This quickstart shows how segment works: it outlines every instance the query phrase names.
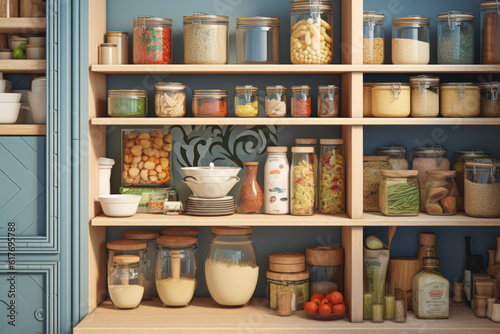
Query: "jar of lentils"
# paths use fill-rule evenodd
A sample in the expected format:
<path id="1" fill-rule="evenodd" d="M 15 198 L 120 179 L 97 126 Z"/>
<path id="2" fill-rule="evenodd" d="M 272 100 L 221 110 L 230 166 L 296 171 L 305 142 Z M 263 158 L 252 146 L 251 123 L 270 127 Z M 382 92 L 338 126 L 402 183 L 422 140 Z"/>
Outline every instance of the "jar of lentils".
<path id="1" fill-rule="evenodd" d="M 172 64 L 172 19 L 146 16 L 141 16 L 134 19 L 133 40 L 133 58 L 134 64 Z"/>

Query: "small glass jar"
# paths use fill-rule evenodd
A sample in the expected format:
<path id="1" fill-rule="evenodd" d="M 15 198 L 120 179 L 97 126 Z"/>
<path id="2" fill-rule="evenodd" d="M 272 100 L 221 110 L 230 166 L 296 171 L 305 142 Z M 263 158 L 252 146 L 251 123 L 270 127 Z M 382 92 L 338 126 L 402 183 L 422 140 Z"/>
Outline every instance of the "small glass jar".
<path id="1" fill-rule="evenodd" d="M 289 173 L 290 169 L 287 157 L 287 146 L 267 146 L 267 157 L 264 169 L 264 184 L 263 188 L 264 196 L 264 213 L 269 214 L 288 214 L 290 206 L 289 201 Z"/>
<path id="2" fill-rule="evenodd" d="M 372 314 L 373 294 L 373 286 L 368 279 L 364 279 L 363 284 L 363 319 L 366 320 L 371 320 L 372 318 Z"/>
<path id="3" fill-rule="evenodd" d="M 378 65 L 383 64 L 384 60 L 384 14 L 373 11 L 363 11 L 363 64 L 367 64 Z"/>
<path id="4" fill-rule="evenodd" d="M 375 83 L 372 88 L 372 114 L 376 117 L 408 117 L 410 114 L 410 84 L 406 83 Z"/>
<path id="5" fill-rule="evenodd" d="M 319 188 L 319 212 L 327 214 L 340 214 L 345 212 L 345 191 L 346 187 L 345 176 L 345 166 L 343 148 L 344 141 L 341 139 L 320 139 L 320 155 Z"/>
<path id="6" fill-rule="evenodd" d="M 148 208 L 148 213 L 153 214 L 163 214 L 164 212 L 164 204 L 166 199 L 168 199 L 169 195 L 170 194 L 162 192 L 164 193 L 159 192 L 161 193 L 149 193 Z"/>
<path id="7" fill-rule="evenodd" d="M 108 115 L 114 117 L 143 117 L 147 116 L 148 110 L 148 99 L 146 90 L 108 90 Z"/>
<path id="8" fill-rule="evenodd" d="M 133 255 L 120 255 L 113 258 L 113 264 L 108 277 L 108 290 L 112 303 L 116 309 L 132 309 L 138 307 L 144 295 L 144 277 L 142 273 L 140 264 L 141 260 L 139 256 Z"/>
<path id="9" fill-rule="evenodd" d="M 474 45 L 474 15 L 475 14 L 457 11 L 449 11 L 438 16 L 438 26 L 437 30 L 438 40 L 438 64 L 474 64 L 474 54 L 475 50 Z"/>
<path id="10" fill-rule="evenodd" d="M 380 183 L 382 179 L 381 170 L 391 170 L 392 168 L 388 156 L 363 156 L 363 211 L 380 211 L 379 206 L 379 193 Z"/>
<path id="11" fill-rule="evenodd" d="M 158 294 L 163 306 L 180 307 L 189 305 L 194 296 L 197 285 L 197 237 L 193 236 L 180 236 L 162 235 L 156 239 L 158 252 L 156 261 L 155 278 L 156 287 Z"/>
<path id="12" fill-rule="evenodd" d="M 474 307 L 474 313 L 476 317 L 485 318 L 487 317 L 487 313 L 488 301 L 489 296 L 485 295 L 476 295 L 474 298 L 473 309 Z"/>
<path id="13" fill-rule="evenodd" d="M 309 278 L 310 276 L 309 271 L 298 272 L 294 273 L 290 273 L 274 272 L 269 270 L 266 272 L 267 284 L 267 296 L 269 308 L 274 310 L 278 309 L 279 298 L 278 293 L 282 291 L 288 291 L 292 292 L 291 312 L 293 312 L 304 309 L 303 304 L 309 300 L 310 293 L 309 292 Z"/>
<path id="14" fill-rule="evenodd" d="M 424 65 L 429 64 L 430 58 L 430 19 L 417 15 L 413 15 L 408 17 L 394 18 L 392 21 L 392 64 L 420 64 Z"/>
<path id="15" fill-rule="evenodd" d="M 250 235 L 253 231 L 253 227 L 246 227 L 238 226 L 236 227 L 224 226 L 212 227 L 212 232 L 214 236 L 206 254 L 205 265 L 205 277 L 209 292 L 214 302 L 217 306 L 228 307 L 239 307 L 248 304 L 254 293 L 258 282 L 259 268 L 258 255 Z"/>
<path id="16" fill-rule="evenodd" d="M 441 115 L 444 117 L 476 117 L 480 115 L 481 108 L 480 107 L 481 103 L 480 88 L 478 84 L 472 83 L 447 83 L 445 84 L 441 84 L 440 105 Z"/>
<path id="17" fill-rule="evenodd" d="M 428 214 L 435 215 L 455 215 L 458 210 L 458 190 L 455 179 L 456 179 L 456 171 L 453 170 L 449 171 L 427 171 L 428 177 L 426 194 L 427 192 L 426 210 Z"/>
<path id="18" fill-rule="evenodd" d="M 363 117 L 371 117 L 373 116 L 372 111 L 372 91 L 373 83 L 364 83 L 363 86 Z"/>
<path id="19" fill-rule="evenodd" d="M 415 216 L 419 214 L 420 208 L 420 194 L 418 178 L 418 171 L 412 170 L 381 170 L 382 179 L 380 183 L 379 198 L 379 207 L 381 212 L 388 216 Z"/>
<path id="20" fill-rule="evenodd" d="M 227 90 L 194 90 L 192 97 L 192 112 L 194 117 L 226 117 L 228 113 L 228 94 Z"/>
<path id="21" fill-rule="evenodd" d="M 146 274 L 147 270 L 147 263 L 148 259 L 147 254 L 147 249 L 148 245 L 146 241 L 132 240 L 128 240 L 122 239 L 120 240 L 108 241 L 106 244 L 106 255 L 107 271 L 107 275 L 109 275 L 113 266 L 114 261 L 114 257 L 120 255 L 133 255 L 138 256 L 141 260 L 141 272 Z"/>
<path id="22" fill-rule="evenodd" d="M 326 0 L 311 1 L 309 0 L 296 0 L 291 2 L 291 12 L 290 25 L 291 29 L 290 46 L 290 56 L 292 64 L 331 64 L 333 57 L 333 2 Z"/>
<path id="23" fill-rule="evenodd" d="M 199 233 L 199 229 L 198 228 L 184 227 L 168 227 L 170 228 L 165 228 L 160 231 L 161 236 L 162 235 L 183 236 L 185 235 L 190 236 L 194 236 L 198 237 Z"/>
<path id="24" fill-rule="evenodd" d="M 99 56 L 99 64 L 103 64 L 107 65 L 112 64 L 118 64 L 118 51 L 117 44 L 111 43 L 102 43 L 101 45 L 100 43 Z"/>
<path id="25" fill-rule="evenodd" d="M 134 64 L 172 64 L 172 19 L 146 16 L 140 16 L 134 19 L 133 38 L 133 58 Z"/>
<path id="26" fill-rule="evenodd" d="M 117 64 L 128 64 L 128 32 L 120 31 L 107 31 L 107 43 L 113 43 L 117 45 Z"/>
<path id="27" fill-rule="evenodd" d="M 482 64 L 500 64 L 500 8 L 497 0 L 486 0 L 481 2 L 481 26 Z"/>
<path id="28" fill-rule="evenodd" d="M 395 307 L 396 293 L 395 284 L 393 283 L 385 283 L 384 302 L 384 319 L 387 320 L 394 320 L 395 316 Z"/>
<path id="29" fill-rule="evenodd" d="M 301 85 L 303 86 L 297 85 L 299 86 L 291 86 L 291 117 L 309 117 L 311 114 L 311 99 L 310 94 L 311 88 L 306 85 Z"/>
<path id="30" fill-rule="evenodd" d="M 310 274 L 310 294 L 321 293 L 325 296 L 335 291 L 343 293 L 344 267 L 344 251 L 342 247 L 326 245 L 319 245 L 315 246 L 310 246 L 306 248 L 306 267 Z"/>
<path id="31" fill-rule="evenodd" d="M 490 159 L 475 159 L 474 162 L 466 162 L 465 167 L 464 206 L 466 214 L 473 217 L 488 218 L 493 218 L 500 217 L 500 162 L 496 162 Z"/>
<path id="32" fill-rule="evenodd" d="M 274 86 L 267 86 L 266 89 L 265 108 L 265 112 L 267 117 L 286 117 L 286 93 L 287 87 L 280 85 L 276 85 Z"/>
<path id="33" fill-rule="evenodd" d="M 238 117 L 254 117 L 258 116 L 259 112 L 259 104 L 258 87 L 249 85 L 243 86 L 236 86 L 234 90 L 235 96 L 235 115 Z"/>
<path id="34" fill-rule="evenodd" d="M 481 111 L 480 116 L 485 117 L 500 117 L 500 103 L 499 98 L 500 86 L 500 82 L 492 82 L 480 85 L 481 91 Z"/>
<path id="35" fill-rule="evenodd" d="M 339 92 L 339 88 L 334 85 L 326 85 L 322 86 L 318 86 L 318 117 L 337 117 L 339 114 L 339 103 L 340 97 Z"/>
<path id="36" fill-rule="evenodd" d="M 314 210 L 318 209 L 319 201 L 318 191 L 319 189 L 319 161 L 317 152 L 317 148 L 318 140 L 314 138 L 296 138 L 295 141 L 296 146 L 301 147 L 312 147 L 314 152 L 313 153 L 314 166 L 315 182 L 315 199 Z"/>
<path id="37" fill-rule="evenodd" d="M 394 317 L 393 321 L 397 323 L 405 323 L 407 319 L 407 300 L 408 300 L 406 291 L 402 290 L 403 289 L 396 288 L 395 293 L 395 298 L 394 308 L 395 312 L 394 313 Z"/>
<path id="38" fill-rule="evenodd" d="M 196 12 L 191 15 L 183 16 L 184 34 L 184 64 L 228 64 L 229 42 L 229 19 L 227 16 L 213 15 L 209 15 L 200 12 Z"/>
<path id="39" fill-rule="evenodd" d="M 279 44 L 280 22 L 279 18 L 261 17 L 251 17 L 247 18 L 236 18 L 236 64 L 279 64 Z"/>
<path id="40" fill-rule="evenodd" d="M 186 103 L 185 84 L 181 83 L 169 82 L 160 82 L 155 84 L 155 112 L 156 116 L 161 117 L 181 117 L 185 116 L 186 112 Z"/>
<path id="41" fill-rule="evenodd" d="M 413 77 L 410 77 L 411 93 L 411 117 L 437 117 L 439 114 L 439 85 L 440 79 L 434 76 L 421 75 Z"/>
<path id="42" fill-rule="evenodd" d="M 390 146 L 378 147 L 377 151 L 377 155 L 382 156 L 389 156 L 389 162 L 393 170 L 409 170 L 409 164 L 407 158 L 407 149 L 402 145 L 392 145 Z"/>
<path id="43" fill-rule="evenodd" d="M 292 159 L 290 175 L 291 198 L 290 207 L 290 213 L 294 215 L 313 215 L 316 195 L 315 188 L 314 149 L 313 147 L 292 147 Z"/>

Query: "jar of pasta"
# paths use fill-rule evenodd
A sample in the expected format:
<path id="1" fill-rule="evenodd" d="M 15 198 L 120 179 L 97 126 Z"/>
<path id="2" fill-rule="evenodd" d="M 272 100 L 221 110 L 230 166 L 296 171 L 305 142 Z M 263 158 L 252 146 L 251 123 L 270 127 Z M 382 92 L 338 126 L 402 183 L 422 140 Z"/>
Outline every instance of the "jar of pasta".
<path id="1" fill-rule="evenodd" d="M 483 64 L 500 64 L 500 8 L 498 0 L 485 0 L 481 2 L 481 29 L 482 61 Z"/>
<path id="2" fill-rule="evenodd" d="M 310 94 L 311 88 L 306 85 L 297 85 L 291 87 L 291 117 L 309 117 L 311 114 L 311 99 Z"/>
<path id="3" fill-rule="evenodd" d="M 319 184 L 319 174 L 318 170 L 319 168 L 319 164 L 317 150 L 316 151 L 317 147 L 318 140 L 314 138 L 296 138 L 295 141 L 296 146 L 301 147 L 312 147 L 313 149 L 314 170 L 315 178 L 315 200 L 314 209 L 317 210 L 319 202 L 318 198 L 319 198 L 318 194 Z"/>
<path id="4" fill-rule="evenodd" d="M 266 86 L 265 108 L 265 112 L 267 117 L 286 117 L 286 87 L 281 85 L 276 85 L 272 86 Z"/>
<path id="5" fill-rule="evenodd" d="M 373 116 L 372 111 L 372 91 L 373 83 L 364 83 L 363 86 L 363 117 L 371 117 Z"/>
<path id="6" fill-rule="evenodd" d="M 133 58 L 134 64 L 172 64 L 172 19 L 146 16 L 140 16 L 134 19 L 133 38 Z"/>
<path id="7" fill-rule="evenodd" d="M 441 96 L 440 103 L 441 115 L 444 117 L 476 117 L 480 115 L 480 103 L 481 99 L 480 94 L 480 88 L 478 84 L 472 83 L 448 83 L 444 84 L 441 84 Z"/>
<path id="8" fill-rule="evenodd" d="M 383 64 L 384 60 L 384 14 L 373 11 L 363 11 L 363 64 L 371 64 L 378 65 Z"/>
<path id="9" fill-rule="evenodd" d="M 410 85 L 407 83 L 375 83 L 372 88 L 372 114 L 376 117 L 408 117 L 410 114 Z"/>
<path id="10" fill-rule="evenodd" d="M 410 77 L 411 93 L 411 117 L 437 117 L 439 114 L 439 85 L 440 79 L 434 76 L 420 75 L 418 76 Z"/>
<path id="11" fill-rule="evenodd" d="M 343 149 L 343 145 L 344 141 L 341 139 L 320 139 L 320 149 L 319 196 L 319 213 L 345 213 L 345 169 Z"/>
<path id="12" fill-rule="evenodd" d="M 292 147 L 292 160 L 290 176 L 291 196 L 291 203 L 290 212 L 294 215 L 314 215 L 315 193 L 315 181 L 314 158 L 314 149 L 311 147 Z"/>
<path id="13" fill-rule="evenodd" d="M 420 208 L 418 175 L 418 171 L 410 170 L 381 170 L 382 179 L 380 183 L 379 198 L 379 207 L 381 212 L 388 216 L 415 216 L 419 214 Z"/>
<path id="14" fill-rule="evenodd" d="M 382 179 L 381 170 L 391 170 L 392 168 L 389 162 L 389 156 L 363 156 L 363 211 L 379 211 L 379 191 L 380 183 Z"/>
<path id="15" fill-rule="evenodd" d="M 155 112 L 156 116 L 161 117 L 181 117 L 185 116 L 186 112 L 186 101 L 185 86 L 183 83 L 167 82 L 160 82 L 155 85 Z"/>
<path id="16" fill-rule="evenodd" d="M 407 149 L 402 145 L 392 145 L 388 146 L 378 147 L 377 151 L 377 155 L 382 156 L 389 156 L 389 162 L 394 170 L 406 170 L 410 167 L 407 158 Z"/>
<path id="17" fill-rule="evenodd" d="M 234 90 L 235 94 L 235 115 L 239 117 L 254 117 L 258 116 L 259 111 L 258 98 L 258 87 L 249 85 L 243 86 L 236 86 Z"/>
<path id="18" fill-rule="evenodd" d="M 481 117 L 500 117 L 500 103 L 499 99 L 500 83 L 498 82 L 492 82 L 490 83 L 481 84 L 480 89 L 481 87 Z"/>
<path id="19" fill-rule="evenodd" d="M 339 115 L 339 101 L 340 97 L 339 92 L 339 88 L 334 85 L 325 85 L 321 86 L 318 86 L 318 93 L 317 97 L 318 101 L 318 117 L 335 117 Z"/>
<path id="20" fill-rule="evenodd" d="M 457 11 L 452 11 L 443 13 L 438 16 L 438 64 L 474 64 L 474 54 L 475 50 L 474 43 L 474 15 L 475 14 Z"/>
<path id="21" fill-rule="evenodd" d="M 397 18 L 393 18 L 392 23 L 392 64 L 420 64 L 424 65 L 429 64 L 430 58 L 430 19 L 417 15 L 412 15 L 412 16 Z"/>
<path id="22" fill-rule="evenodd" d="M 226 117 L 228 113 L 228 94 L 227 90 L 220 90 L 216 89 L 214 90 L 194 90 L 192 97 L 192 108 L 193 116 L 198 117 Z"/>

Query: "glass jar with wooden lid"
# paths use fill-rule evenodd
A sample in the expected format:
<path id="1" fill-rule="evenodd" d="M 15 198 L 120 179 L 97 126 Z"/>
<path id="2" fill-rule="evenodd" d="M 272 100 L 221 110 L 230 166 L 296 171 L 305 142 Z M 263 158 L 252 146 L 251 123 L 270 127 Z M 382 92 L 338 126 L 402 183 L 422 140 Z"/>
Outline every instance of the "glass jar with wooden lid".
<path id="1" fill-rule="evenodd" d="M 438 15 L 438 26 L 437 30 L 438 42 L 438 64 L 474 64 L 475 43 L 474 28 L 474 14 L 460 11 L 449 11 Z"/>
<path id="2" fill-rule="evenodd" d="M 345 164 L 343 148 L 344 143 L 343 139 L 320 139 L 320 165 L 318 178 L 319 180 L 319 193 L 318 197 L 319 205 L 319 213 L 337 214 L 345 213 Z"/>
<path id="3" fill-rule="evenodd" d="M 382 175 L 380 174 L 380 170 L 390 170 L 392 167 L 389 161 L 389 156 L 363 156 L 363 211 L 379 211 L 379 193 L 380 183 L 382 179 Z"/>
<path id="4" fill-rule="evenodd" d="M 117 45 L 117 64 L 128 64 L 128 32 L 120 31 L 107 31 L 107 43 L 113 43 Z"/>
<path id="5" fill-rule="evenodd" d="M 411 93 L 411 117 L 437 117 L 439 114 L 439 84 L 440 80 L 438 77 L 425 75 L 420 75 L 418 76 L 410 77 Z"/>
<path id="6" fill-rule="evenodd" d="M 141 263 L 141 272 L 144 273 L 148 270 L 146 269 L 147 259 L 147 252 L 148 242 L 141 240 L 131 240 L 121 239 L 119 240 L 108 241 L 106 244 L 106 252 L 107 274 L 109 274 L 113 265 L 113 257 L 120 255 L 135 255 L 140 257 Z"/>
<path id="7" fill-rule="evenodd" d="M 379 207 L 381 212 L 388 216 L 414 216 L 419 214 L 420 209 L 420 205 L 418 175 L 418 171 L 412 170 L 381 170 L 382 179 L 380 183 L 379 198 Z"/>
<path id="8" fill-rule="evenodd" d="M 140 257 L 135 255 L 120 255 L 113 258 L 113 265 L 110 271 L 107 281 L 110 298 L 113 304 L 116 309 L 130 309 L 138 307 L 143 297 L 144 291 L 144 277 L 141 270 Z"/>
<path id="9" fill-rule="evenodd" d="M 343 294 L 344 264 L 344 251 L 342 247 L 327 245 L 318 245 L 314 246 L 306 247 L 306 267 L 310 274 L 310 285 L 311 295 L 315 293 L 321 293 L 326 296 L 334 291 L 338 291 Z"/>
<path id="10" fill-rule="evenodd" d="M 467 82 L 461 83 L 451 83 L 441 84 L 440 91 L 440 105 L 441 115 L 444 117 L 476 117 L 480 115 L 480 100 L 481 102 L 480 88 L 479 84 Z"/>
<path id="11" fill-rule="evenodd" d="M 372 87 L 372 113 L 374 117 L 408 117 L 410 114 L 410 84 L 406 83 L 396 82 L 394 83 L 374 83 Z"/>
<path id="12" fill-rule="evenodd" d="M 412 15 L 407 17 L 393 18 L 392 21 L 392 64 L 419 64 L 424 65 L 429 64 L 430 58 L 430 19 L 428 18 L 417 15 Z"/>
<path id="13" fill-rule="evenodd" d="M 448 171 L 427 171 L 428 177 L 427 186 L 426 184 L 427 190 L 426 210 L 428 214 L 437 215 L 453 215 L 457 213 L 458 209 L 458 190 L 456 182 L 456 178 L 457 172 L 453 170 Z"/>
<path id="14" fill-rule="evenodd" d="M 297 147 L 312 147 L 314 151 L 313 154 L 314 165 L 315 181 L 315 200 L 314 209 L 317 209 L 319 204 L 319 198 L 318 194 L 319 184 L 319 161 L 317 151 L 318 153 L 317 148 L 318 140 L 314 138 L 296 138 L 295 143 Z"/>

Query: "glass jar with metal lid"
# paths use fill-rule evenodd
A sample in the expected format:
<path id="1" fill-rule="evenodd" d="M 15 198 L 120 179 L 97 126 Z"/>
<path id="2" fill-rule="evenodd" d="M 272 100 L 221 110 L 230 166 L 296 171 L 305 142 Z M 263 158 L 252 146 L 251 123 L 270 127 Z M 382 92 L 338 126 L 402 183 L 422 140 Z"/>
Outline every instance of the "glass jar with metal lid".
<path id="1" fill-rule="evenodd" d="M 382 179 L 380 183 L 379 194 L 379 206 L 380 210 L 384 215 L 391 216 L 415 216 L 419 214 L 420 210 L 420 200 L 419 196 L 420 192 L 418 178 L 418 171 L 412 170 L 381 170 Z"/>
<path id="2" fill-rule="evenodd" d="M 265 107 L 265 112 L 267 117 L 286 117 L 286 93 L 287 87 L 280 85 L 275 85 L 266 87 Z"/>
<path id="3" fill-rule="evenodd" d="M 133 38 L 133 58 L 134 64 L 172 64 L 172 19 L 147 16 L 140 16 L 134 19 Z"/>
<path id="4" fill-rule="evenodd" d="M 395 18 L 392 21 L 392 64 L 428 64 L 430 60 L 430 19 L 417 15 L 407 17 Z"/>
<path id="5" fill-rule="evenodd" d="M 107 31 L 107 43 L 113 43 L 117 45 L 117 64 L 128 64 L 128 32 L 120 31 Z"/>
<path id="6" fill-rule="evenodd" d="M 345 192 L 346 188 L 345 175 L 345 164 L 343 148 L 344 143 L 343 139 L 320 139 L 320 161 L 321 165 L 319 171 L 319 193 L 318 197 L 319 207 L 319 212 L 327 214 L 340 214 L 345 212 Z"/>
<path id="7" fill-rule="evenodd" d="M 438 64 L 474 64 L 474 54 L 475 50 L 474 45 L 474 15 L 475 14 L 457 11 L 448 11 L 450 12 L 440 14 L 438 17 Z"/>
<path id="8" fill-rule="evenodd" d="M 292 147 L 292 156 L 290 177 L 291 181 L 290 182 L 291 192 L 290 213 L 294 215 L 313 215 L 314 211 L 317 191 L 316 186 L 316 174 L 314 156 L 314 147 Z"/>
<path id="9" fill-rule="evenodd" d="M 500 86 L 500 82 L 493 82 L 480 85 L 481 91 L 481 111 L 480 115 L 483 117 L 500 117 L 500 102 L 499 98 Z"/>
<path id="10" fill-rule="evenodd" d="M 372 114 L 376 117 L 408 117 L 410 114 L 410 84 L 406 83 L 374 83 L 372 89 Z"/>
<path id="11" fill-rule="evenodd" d="M 114 257 L 112 266 L 107 279 L 109 296 L 113 304 L 116 309 L 130 309 L 138 307 L 143 297 L 144 291 L 144 277 L 141 270 L 140 257 L 135 255 L 120 255 L 115 257 Z"/>
<path id="12" fill-rule="evenodd" d="M 373 11 L 363 11 L 363 64 L 383 64 L 384 60 L 384 14 Z"/>
<path id="13" fill-rule="evenodd" d="M 118 117 L 143 117 L 147 116 L 148 110 L 148 99 L 146 90 L 108 90 L 108 115 Z"/>
<path id="14" fill-rule="evenodd" d="M 296 138 L 295 141 L 295 145 L 299 147 L 312 147 L 313 149 L 314 170 L 315 178 L 315 195 L 316 193 L 315 200 L 314 209 L 318 209 L 319 199 L 318 193 L 319 185 L 319 161 L 317 151 L 318 153 L 317 148 L 318 140 L 314 138 Z"/>
<path id="15" fill-rule="evenodd" d="M 481 26 L 482 64 L 500 64 L 500 2 L 497 0 L 487 0 L 481 2 Z"/>
<path id="16" fill-rule="evenodd" d="M 388 170 L 392 169 L 388 156 L 363 156 L 363 211 L 379 211 L 379 192 L 380 184 L 382 177 L 379 170 Z"/>
<path id="17" fill-rule="evenodd" d="M 339 102 L 340 98 L 339 91 L 339 87 L 332 85 L 322 85 L 317 87 L 318 93 L 317 97 L 318 101 L 318 117 L 335 117 L 339 115 Z"/>
<path id="18" fill-rule="evenodd" d="M 196 11 L 193 15 L 187 15 L 183 17 L 184 33 L 184 64 L 228 64 L 228 56 L 229 20 L 228 16 L 210 15 Z"/>
<path id="19" fill-rule="evenodd" d="M 263 17 L 251 17 L 247 18 L 236 18 L 236 60 L 237 64 L 279 64 L 279 43 L 280 21 L 278 18 Z"/>
<path id="20" fill-rule="evenodd" d="M 437 117 L 439 114 L 439 84 L 440 80 L 438 77 L 425 75 L 420 75 L 418 76 L 410 77 L 411 93 L 411 117 Z"/>
<path id="21" fill-rule="evenodd" d="M 363 117 L 371 117 L 373 116 L 372 111 L 372 91 L 373 83 L 364 83 L 363 86 Z"/>
<path id="22" fill-rule="evenodd" d="M 320 293 L 326 296 L 336 290 L 343 294 L 344 268 L 344 251 L 342 247 L 327 245 L 318 245 L 314 246 L 310 246 L 306 248 L 306 267 L 310 274 L 310 294 Z"/>
<path id="23" fill-rule="evenodd" d="M 238 117 L 254 117 L 258 116 L 259 112 L 259 107 L 258 94 L 259 90 L 257 86 L 246 85 L 244 86 L 237 86 L 234 88 L 235 96 L 235 115 Z"/>
<path id="24" fill-rule="evenodd" d="M 480 89 L 479 84 L 464 82 L 466 83 L 451 83 L 441 84 L 440 91 L 440 105 L 441 115 L 444 117 L 476 117 L 480 115 Z"/>
<path id="25" fill-rule="evenodd" d="M 192 108 L 193 116 L 198 117 L 223 117 L 227 116 L 228 112 L 228 94 L 227 90 L 221 90 L 216 89 L 212 90 L 194 90 L 192 97 Z"/>
<path id="26" fill-rule="evenodd" d="M 296 0 L 291 2 L 291 14 L 290 25 L 291 29 L 290 46 L 290 56 L 292 64 L 331 64 L 333 57 L 333 2 L 330 0 L 318 0 L 314 1 L 306 0 Z"/>
<path id="27" fill-rule="evenodd" d="M 500 217 L 500 162 L 496 162 L 491 159 L 476 159 L 472 162 L 467 162 L 465 165 L 464 203 L 465 211 L 467 215 L 475 217 L 488 218 L 493 218 Z"/>
<path id="28" fill-rule="evenodd" d="M 185 86 L 183 83 L 169 82 L 160 82 L 155 84 L 155 112 L 156 116 L 161 117 L 181 117 L 185 116 L 186 112 L 186 101 Z"/>
<path id="29" fill-rule="evenodd" d="M 428 194 L 426 204 L 426 210 L 428 214 L 435 215 L 453 215 L 457 213 L 458 209 L 458 190 L 456 182 L 456 178 L 457 172 L 453 170 L 448 171 L 428 171 L 428 180 L 426 185 Z"/>
<path id="30" fill-rule="evenodd" d="M 402 145 L 392 145 L 388 146 L 378 147 L 377 151 L 377 155 L 382 156 L 388 156 L 390 165 L 391 165 L 393 170 L 409 170 L 409 163 L 407 159 L 407 149 Z"/>
<path id="31" fill-rule="evenodd" d="M 311 89 L 310 86 L 304 85 L 296 85 L 291 87 L 291 117 L 309 117 L 311 114 L 311 100 L 310 93 Z"/>

